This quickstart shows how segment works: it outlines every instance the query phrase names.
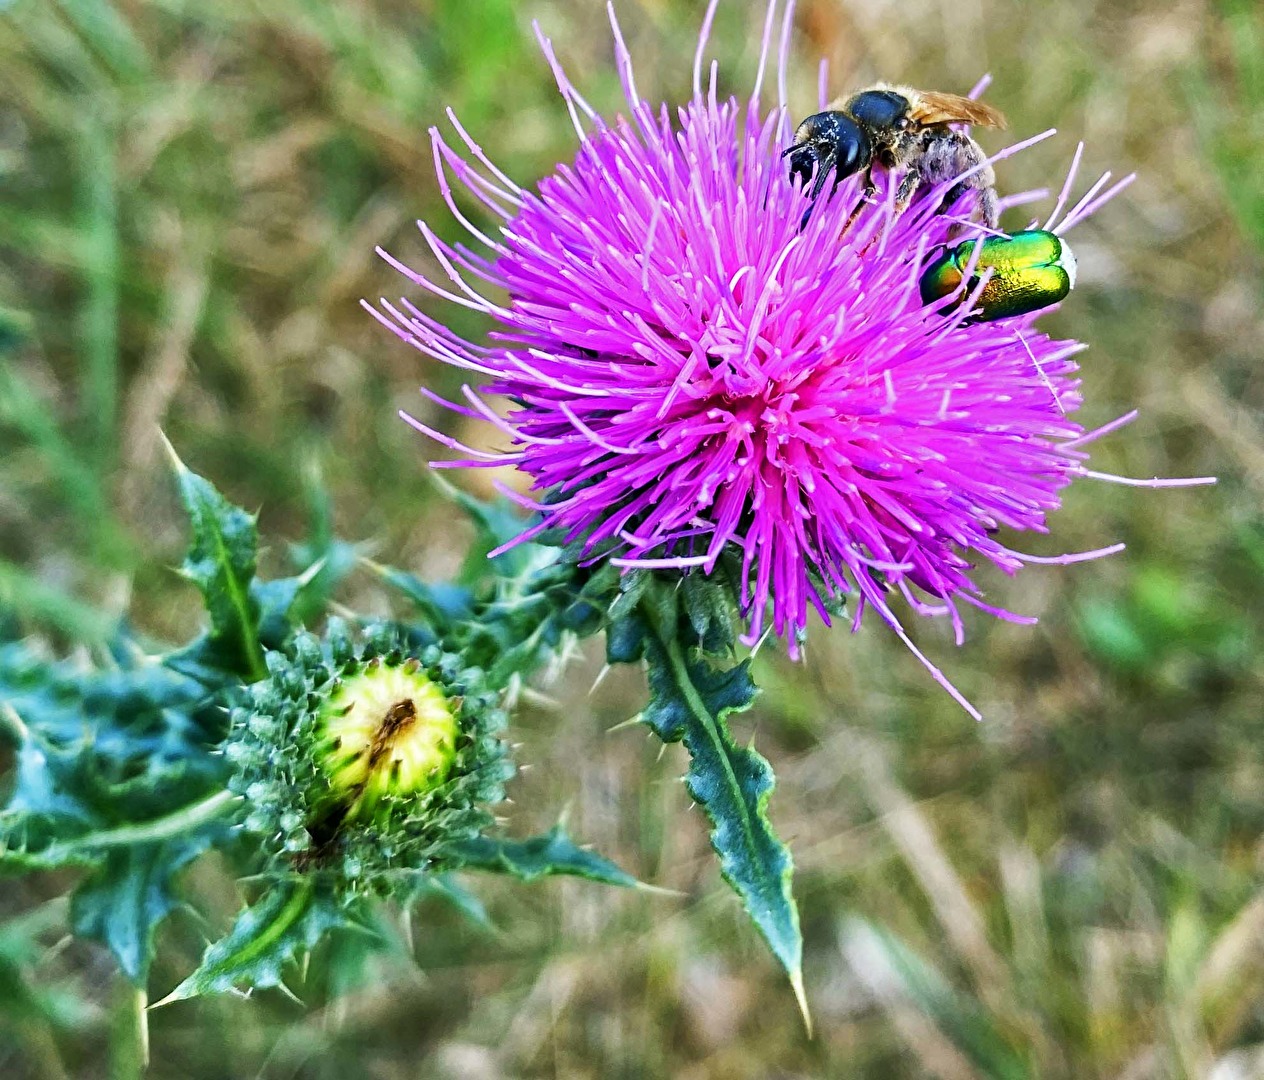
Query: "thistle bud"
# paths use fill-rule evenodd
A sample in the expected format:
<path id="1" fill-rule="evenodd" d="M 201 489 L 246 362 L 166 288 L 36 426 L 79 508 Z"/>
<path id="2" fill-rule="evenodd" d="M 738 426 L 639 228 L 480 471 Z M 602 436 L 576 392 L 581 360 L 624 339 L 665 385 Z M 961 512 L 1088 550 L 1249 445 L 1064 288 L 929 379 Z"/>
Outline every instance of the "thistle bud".
<path id="1" fill-rule="evenodd" d="M 329 695 L 320 713 L 319 759 L 336 799 L 349 800 L 347 817 L 367 817 L 387 797 L 421 796 L 445 783 L 456 756 L 461 697 L 450 699 L 414 658 L 400 665 L 370 664 L 357 673 L 341 680 Z"/>
<path id="2" fill-rule="evenodd" d="M 248 707 L 236 710 L 224 755 L 237 769 L 232 789 L 248 793 L 238 824 L 258 845 L 266 874 L 318 873 L 344 891 L 383 891 L 404 872 L 442 869 L 450 845 L 477 835 L 493 821 L 488 807 L 503 799 L 503 784 L 513 771 L 497 733 L 505 722 L 496 695 L 483 689 L 481 672 L 433 645 L 414 650 L 405 634 L 391 627 L 374 628 L 358 643 L 342 625 L 332 627 L 324 642 L 310 634 L 300 635 L 287 652 L 270 654 L 267 679 L 251 688 Z"/>

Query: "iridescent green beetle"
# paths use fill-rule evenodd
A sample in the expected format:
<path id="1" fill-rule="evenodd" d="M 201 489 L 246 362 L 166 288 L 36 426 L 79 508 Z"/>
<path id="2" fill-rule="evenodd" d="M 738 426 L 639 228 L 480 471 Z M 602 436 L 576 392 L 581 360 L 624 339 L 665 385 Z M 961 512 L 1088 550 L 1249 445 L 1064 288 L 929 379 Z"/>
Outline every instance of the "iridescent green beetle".
<path id="1" fill-rule="evenodd" d="M 1026 230 L 1007 236 L 988 236 L 980 241 L 968 240 L 944 252 L 931 262 L 919 280 L 923 304 L 930 304 L 954 294 L 969 271 L 969 281 L 960 296 L 969 296 L 987 270 L 993 271 L 976 302 L 977 312 L 971 317 L 977 321 L 989 321 L 1029 313 L 1059 302 L 1067 296 L 1075 284 L 1076 261 L 1069 247 L 1059 236 L 1044 230 Z M 972 269 L 970 265 L 976 242 L 982 245 Z"/>

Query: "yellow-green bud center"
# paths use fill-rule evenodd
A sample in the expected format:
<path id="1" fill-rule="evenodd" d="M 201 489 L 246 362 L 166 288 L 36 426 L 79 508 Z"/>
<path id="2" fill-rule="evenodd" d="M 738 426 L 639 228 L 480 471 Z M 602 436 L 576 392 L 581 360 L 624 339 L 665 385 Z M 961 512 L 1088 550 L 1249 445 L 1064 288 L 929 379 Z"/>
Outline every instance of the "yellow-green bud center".
<path id="1" fill-rule="evenodd" d="M 357 674 L 343 678 L 323 707 L 325 744 L 324 768 L 334 790 L 348 799 L 350 816 L 368 812 L 385 795 L 419 795 L 438 787 L 446 780 L 456 752 L 458 701 L 450 701 L 414 660 L 398 667 L 372 662 Z"/>

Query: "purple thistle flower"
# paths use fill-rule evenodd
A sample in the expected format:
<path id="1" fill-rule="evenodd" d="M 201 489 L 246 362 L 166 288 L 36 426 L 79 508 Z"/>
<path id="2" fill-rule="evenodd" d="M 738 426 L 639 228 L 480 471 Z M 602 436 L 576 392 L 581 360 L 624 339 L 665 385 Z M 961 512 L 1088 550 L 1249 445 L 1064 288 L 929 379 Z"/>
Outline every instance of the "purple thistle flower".
<path id="1" fill-rule="evenodd" d="M 1045 560 L 1022 554 L 1005 544 L 999 529 L 1042 531 L 1066 484 L 1087 474 L 1085 443 L 1131 420 L 1133 413 L 1090 435 L 1069 418 L 1081 401 L 1074 357 L 1084 346 L 1038 332 L 1032 315 L 994 322 L 970 322 L 968 302 L 946 317 L 920 301 L 917 283 L 930 251 L 984 231 L 970 220 L 973 192 L 945 207 L 946 186 L 924 192 L 902 216 L 893 214 L 893 185 L 884 185 L 843 238 L 839 232 L 861 190 L 856 176 L 821 198 L 801 228 L 806 201 L 779 155 L 792 139 L 785 76 L 793 4 L 781 20 L 777 108 L 759 104 L 778 4 L 769 2 L 757 82 L 747 105 L 717 98 L 715 63 L 704 86 L 703 59 L 717 0 L 711 0 L 695 57 L 693 97 L 683 108 L 652 107 L 637 93 L 629 55 L 612 12 L 617 62 L 630 115 L 607 122 L 571 86 L 545 37 L 539 39 L 581 141 L 576 158 L 527 191 L 499 170 L 449 111 L 464 157 L 431 130 L 441 194 L 482 251 L 445 244 L 423 221 L 419 228 L 449 282 L 435 282 L 382 255 L 413 282 L 452 303 L 487 314 L 499 325 L 485 345 L 467 341 L 406 300 L 372 314 L 421 352 L 480 377 L 481 391 L 463 388 L 467 404 L 436 402 L 499 426 L 513 449 L 499 455 L 475 451 L 407 416 L 414 427 L 467 457 L 435 466 L 512 464 L 532 478 L 540 522 L 518 539 L 558 527 L 592 553 L 616 543 L 616 565 L 710 572 L 723 551 L 740 552 L 749 645 L 764 632 L 766 613 L 793 653 L 812 607 L 829 623 L 828 600 L 851 599 L 854 629 L 871 606 L 973 716 L 978 714 L 909 640 L 891 604 L 897 594 L 918 614 L 948 617 L 962 642 L 961 603 L 1030 623 L 985 603 L 971 573 L 982 559 L 1013 575 L 1027 562 L 1067 563 L 1120 551 L 1123 545 Z M 1079 159 L 1079 151 L 1046 229 L 1064 233 L 1132 180 L 1105 189 L 1108 173 L 1062 219 Z M 462 214 L 451 194 L 447 170 L 503 223 L 489 236 Z M 478 394 L 505 395 L 515 407 L 502 419 Z M 508 295 L 503 304 L 484 297 L 479 282 Z M 1053 133 L 1047 132 L 996 155 L 997 161 Z M 1002 207 L 1031 201 L 1031 194 L 1002 199 Z"/>

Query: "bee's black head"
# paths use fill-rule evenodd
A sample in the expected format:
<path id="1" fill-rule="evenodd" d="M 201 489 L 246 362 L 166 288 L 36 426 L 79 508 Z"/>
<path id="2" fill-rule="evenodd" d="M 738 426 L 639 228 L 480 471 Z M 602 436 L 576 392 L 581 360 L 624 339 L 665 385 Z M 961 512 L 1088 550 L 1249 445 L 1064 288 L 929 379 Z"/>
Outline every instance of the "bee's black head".
<path id="1" fill-rule="evenodd" d="M 799 178 L 805 187 L 816 174 L 810 193 L 813 200 L 820 192 L 830 171 L 834 172 L 835 184 L 869 165 L 872 159 L 872 145 L 868 136 L 857 122 L 841 112 L 827 111 L 808 116 L 797 128 L 795 143 L 782 154 L 789 157 L 791 178 Z"/>
<path id="2" fill-rule="evenodd" d="M 846 111 L 859 123 L 870 130 L 883 131 L 899 127 L 909 111 L 910 103 L 904 96 L 889 90 L 868 90 L 855 95 L 845 105 Z"/>

